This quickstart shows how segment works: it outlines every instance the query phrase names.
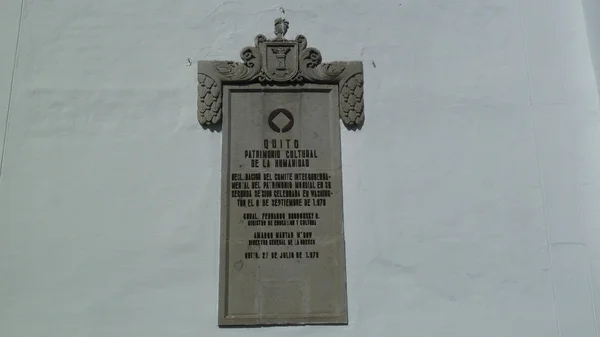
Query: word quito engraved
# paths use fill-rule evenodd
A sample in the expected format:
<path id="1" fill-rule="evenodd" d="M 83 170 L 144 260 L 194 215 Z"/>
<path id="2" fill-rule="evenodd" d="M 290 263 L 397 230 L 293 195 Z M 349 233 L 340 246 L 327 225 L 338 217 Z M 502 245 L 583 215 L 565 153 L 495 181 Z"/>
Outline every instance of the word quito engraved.
<path id="1" fill-rule="evenodd" d="M 357 126 L 363 122 L 363 79 L 361 62 L 344 62 L 322 63 L 320 51 L 307 47 L 306 37 L 300 35 L 294 40 L 285 40 L 289 22 L 279 18 L 275 22 L 275 39 L 266 39 L 262 34 L 256 37 L 255 46 L 244 48 L 241 53 L 242 62 L 214 61 L 198 61 L 199 98 L 198 103 L 199 123 L 208 126 L 223 122 L 221 226 L 219 325 L 332 324 L 347 324 L 345 253 L 343 226 L 341 155 L 339 116 L 347 126 Z"/>

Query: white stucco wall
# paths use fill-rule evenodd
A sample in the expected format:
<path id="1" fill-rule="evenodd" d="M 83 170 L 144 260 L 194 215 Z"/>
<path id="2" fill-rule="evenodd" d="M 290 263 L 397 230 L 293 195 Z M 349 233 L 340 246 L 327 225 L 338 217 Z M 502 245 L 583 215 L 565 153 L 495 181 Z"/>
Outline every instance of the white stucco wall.
<path id="1" fill-rule="evenodd" d="M 9 114 L 0 182 L 0 337 L 134 336 L 434 336 L 479 337 L 536 336 L 597 337 L 600 294 L 600 144 L 598 97 L 581 1 L 552 0 L 244 1 L 147 0 L 143 1 L 31 0 L 17 1 L 3 1 L 0 12 L 0 137 Z M 345 217 L 350 324 L 346 327 L 297 327 L 254 329 L 217 329 L 218 250 L 221 134 L 203 130 L 196 121 L 196 60 L 207 59 L 237 60 L 241 48 L 251 44 L 256 33 L 271 34 L 273 19 L 281 14 L 280 5 L 291 24 L 288 35 L 305 34 L 311 46 L 319 48 L 326 60 L 364 60 L 366 123 L 360 132 L 342 131 Z"/>

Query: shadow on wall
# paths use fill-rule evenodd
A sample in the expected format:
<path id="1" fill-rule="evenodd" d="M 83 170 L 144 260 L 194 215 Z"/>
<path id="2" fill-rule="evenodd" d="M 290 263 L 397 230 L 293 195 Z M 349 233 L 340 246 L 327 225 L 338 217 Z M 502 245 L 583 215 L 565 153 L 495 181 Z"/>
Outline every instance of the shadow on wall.
<path id="1" fill-rule="evenodd" d="M 600 98 L 600 1 L 596 0 L 582 0 L 582 2 L 586 24 L 589 47 L 594 68 L 597 90 Z"/>
<path id="2" fill-rule="evenodd" d="M 216 124 L 206 125 L 199 123 L 204 130 L 208 130 L 212 132 L 216 132 L 220 133 L 222 130 L 222 123 L 220 122 Z"/>

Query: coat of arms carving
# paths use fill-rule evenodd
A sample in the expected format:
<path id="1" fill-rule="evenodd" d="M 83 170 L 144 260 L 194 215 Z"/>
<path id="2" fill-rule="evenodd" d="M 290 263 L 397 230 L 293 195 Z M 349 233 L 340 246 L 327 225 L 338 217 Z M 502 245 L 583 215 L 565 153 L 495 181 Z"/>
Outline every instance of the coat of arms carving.
<path id="1" fill-rule="evenodd" d="M 340 117 L 347 126 L 358 126 L 364 121 L 363 85 L 363 71 L 362 62 L 357 61 L 322 63 L 321 53 L 315 48 L 307 47 L 307 39 L 302 35 L 298 35 L 295 39 L 291 40 L 285 38 L 289 25 L 287 20 L 279 18 L 274 21 L 275 29 L 275 37 L 269 40 L 263 35 L 256 35 L 255 40 L 255 45 L 243 48 L 240 54 L 242 62 L 226 61 L 198 61 L 198 121 L 203 125 L 209 126 L 220 123 L 222 114 L 222 84 L 245 84 L 260 83 L 266 86 L 276 85 L 280 86 L 293 85 L 301 85 L 305 83 L 328 84 L 337 84 L 339 91 L 339 108 Z"/>

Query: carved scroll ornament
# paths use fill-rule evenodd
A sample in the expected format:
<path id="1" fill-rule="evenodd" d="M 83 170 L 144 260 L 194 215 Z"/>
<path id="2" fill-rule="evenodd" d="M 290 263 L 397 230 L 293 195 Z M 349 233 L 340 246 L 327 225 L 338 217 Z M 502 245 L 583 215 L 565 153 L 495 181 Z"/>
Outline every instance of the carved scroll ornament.
<path id="1" fill-rule="evenodd" d="M 242 49 L 240 56 L 243 62 L 223 61 L 198 61 L 198 121 L 204 125 L 212 125 L 220 122 L 222 113 L 222 97 L 221 88 L 223 84 L 245 84 L 260 83 L 264 85 L 277 85 L 281 86 L 294 85 L 301 85 L 305 83 L 328 84 L 337 84 L 339 92 L 340 119 L 348 126 L 360 125 L 364 119 L 363 88 L 363 71 L 362 62 L 358 61 L 322 63 L 321 53 L 316 48 L 307 48 L 307 40 L 303 35 L 299 35 L 293 40 L 288 40 L 284 37 L 290 24 L 284 19 L 275 19 L 275 38 L 269 40 L 263 35 L 256 35 L 254 46 Z"/>

